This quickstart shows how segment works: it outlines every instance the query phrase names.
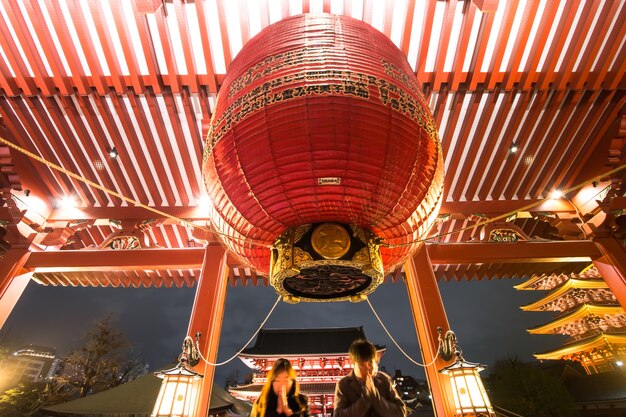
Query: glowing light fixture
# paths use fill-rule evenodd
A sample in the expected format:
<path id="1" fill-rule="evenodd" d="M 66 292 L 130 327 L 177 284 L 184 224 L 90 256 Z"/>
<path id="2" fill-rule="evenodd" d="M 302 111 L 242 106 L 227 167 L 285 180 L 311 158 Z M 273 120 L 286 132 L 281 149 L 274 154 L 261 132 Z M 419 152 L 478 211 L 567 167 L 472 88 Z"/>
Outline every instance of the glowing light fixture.
<path id="1" fill-rule="evenodd" d="M 518 149 L 519 149 L 517 145 L 514 143 L 512 143 L 509 148 L 510 153 L 517 153 Z"/>
<path id="2" fill-rule="evenodd" d="M 108 155 L 113 159 L 116 159 L 118 156 L 118 152 L 115 147 L 113 147 L 108 151 Z"/>
<path id="3" fill-rule="evenodd" d="M 206 195 L 201 195 L 197 200 L 197 206 L 203 208 L 207 208 L 211 206 L 211 202 L 210 198 Z"/>
<path id="4" fill-rule="evenodd" d="M 622 367 L 624 365 L 623 361 L 619 360 L 617 362 L 616 360 L 616 364 L 618 367 Z"/>
<path id="5" fill-rule="evenodd" d="M 440 373 L 448 375 L 454 399 L 456 417 L 495 417 L 496 415 L 490 402 L 479 374 L 485 367 L 481 364 L 469 362 L 462 357 L 462 353 L 457 343 L 455 334 L 451 331 L 448 331 L 445 336 L 445 343 L 441 338 L 442 329 L 438 327 L 439 337 L 441 342 L 439 354 L 445 360 L 449 360 L 455 357 L 454 363 L 439 370 Z"/>
<path id="6" fill-rule="evenodd" d="M 189 417 L 195 415 L 195 409 L 200 389 L 199 381 L 204 377 L 189 367 L 197 365 L 200 359 L 198 352 L 195 347 L 192 338 L 188 336 L 183 340 L 182 351 L 178 359 L 178 364 L 174 368 L 166 370 L 155 372 L 155 375 L 163 379 L 161 386 L 151 417 Z M 200 338 L 198 333 L 195 338 Z"/>
<path id="7" fill-rule="evenodd" d="M 61 208 L 74 208 L 78 205 L 77 204 L 74 198 L 70 196 L 66 196 L 59 200 L 58 205 Z"/>
<path id="8" fill-rule="evenodd" d="M 554 190 L 550 195 L 550 199 L 557 200 L 563 197 L 563 195 L 562 191 L 558 190 Z"/>

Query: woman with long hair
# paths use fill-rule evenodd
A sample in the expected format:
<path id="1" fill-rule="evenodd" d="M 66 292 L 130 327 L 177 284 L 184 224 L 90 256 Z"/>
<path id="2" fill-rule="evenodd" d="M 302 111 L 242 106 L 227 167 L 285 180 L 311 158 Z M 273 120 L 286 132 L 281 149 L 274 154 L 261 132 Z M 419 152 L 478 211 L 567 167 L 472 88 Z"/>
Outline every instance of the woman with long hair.
<path id="1" fill-rule="evenodd" d="M 267 376 L 267 381 L 263 387 L 259 397 L 254 404 L 250 417 L 288 417 L 292 416 L 303 417 L 308 417 L 308 398 L 300 393 L 296 372 L 287 359 L 280 358 L 276 361 Z"/>

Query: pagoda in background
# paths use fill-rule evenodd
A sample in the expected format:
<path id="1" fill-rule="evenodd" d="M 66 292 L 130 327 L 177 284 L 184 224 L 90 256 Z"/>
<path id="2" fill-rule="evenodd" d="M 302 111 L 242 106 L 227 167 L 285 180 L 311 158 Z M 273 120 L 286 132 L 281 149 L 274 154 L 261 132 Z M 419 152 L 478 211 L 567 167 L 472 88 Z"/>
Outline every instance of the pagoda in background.
<path id="1" fill-rule="evenodd" d="M 300 386 L 300 392 L 309 398 L 310 415 L 319 414 L 323 416 L 332 415 L 335 387 L 340 378 L 350 373 L 352 369 L 349 359 L 348 349 L 352 341 L 365 337 L 362 327 L 344 328 L 298 329 L 262 329 L 258 334 L 255 345 L 242 351 L 239 357 L 245 364 L 256 371 L 250 384 L 228 387 L 229 391 L 234 397 L 252 402 L 256 401 L 264 384 L 267 380 L 267 374 L 278 358 L 285 358 L 289 360 L 297 373 Z M 379 358 L 386 351 L 386 347 L 376 345 Z"/>
<path id="2" fill-rule="evenodd" d="M 554 311 L 560 313 L 553 321 L 527 330 L 532 334 L 561 334 L 569 336 L 571 340 L 558 349 L 534 355 L 538 360 L 557 360 L 561 359 L 579 361 L 589 375 L 623 369 L 626 358 L 626 314 L 596 268 L 590 267 L 579 274 L 558 274 L 535 276 L 529 280 L 514 287 L 519 290 L 541 290 L 548 291 L 544 298 L 520 308 L 525 311 Z"/>

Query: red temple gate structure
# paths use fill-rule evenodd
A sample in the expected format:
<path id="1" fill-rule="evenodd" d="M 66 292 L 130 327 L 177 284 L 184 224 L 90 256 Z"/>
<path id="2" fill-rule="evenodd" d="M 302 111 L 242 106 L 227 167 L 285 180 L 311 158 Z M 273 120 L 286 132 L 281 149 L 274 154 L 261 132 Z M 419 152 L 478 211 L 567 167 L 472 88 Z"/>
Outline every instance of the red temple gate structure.
<path id="1" fill-rule="evenodd" d="M 624 251 L 624 164 L 626 128 L 624 74 L 626 8 L 623 2 L 538 2 L 496 1 L 397 2 L 264 1 L 234 9 L 224 1 L 63 2 L 56 4 L 28 1 L 0 4 L 0 231 L 3 253 L 0 265 L 0 325 L 5 322 L 29 281 L 56 286 L 197 287 L 188 333 L 202 332 L 203 356 L 215 362 L 227 285 L 269 285 L 268 278 L 225 251 L 219 244 L 203 203 L 202 149 L 226 71 L 242 46 L 268 24 L 302 13 L 328 13 L 350 16 L 377 28 L 399 48 L 411 67 L 410 81 L 420 89 L 438 127 L 446 170 L 440 211 L 432 229 L 401 264 L 384 274 L 384 280 L 406 283 L 423 360 L 430 363 L 437 354 L 437 328 L 450 329 L 436 280 L 509 278 L 534 275 L 580 273 L 592 262 L 621 307 L 626 309 L 626 255 Z M 438 417 L 455 415 L 446 376 L 436 372 L 447 364 L 439 358 L 427 374 Z M 206 411 L 214 368 L 198 365 L 197 370 L 205 375 L 198 416 Z M 554 190 L 566 191 L 564 199 L 547 200 Z M 64 197 L 74 200 L 73 208 L 59 204 Z"/>

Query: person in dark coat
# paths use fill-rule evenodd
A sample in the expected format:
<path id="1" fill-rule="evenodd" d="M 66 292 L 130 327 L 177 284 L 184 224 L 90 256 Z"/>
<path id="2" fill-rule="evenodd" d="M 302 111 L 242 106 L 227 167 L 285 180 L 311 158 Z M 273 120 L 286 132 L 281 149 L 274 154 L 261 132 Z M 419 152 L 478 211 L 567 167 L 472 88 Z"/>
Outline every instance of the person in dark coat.
<path id="1" fill-rule="evenodd" d="M 280 358 L 276 361 L 272 368 L 268 373 L 267 380 L 262 389 L 259 397 L 253 406 L 250 417 L 309 417 L 308 400 L 306 396 L 300 394 L 299 389 L 296 372 L 287 359 Z"/>
<path id="2" fill-rule="evenodd" d="M 336 386 L 334 401 L 334 417 L 404 417 L 408 414 L 406 407 L 395 389 L 391 379 L 387 374 L 378 371 L 378 359 L 375 346 L 367 340 L 359 339 L 353 342 L 349 349 L 350 359 L 353 365 L 353 372 L 339 380 Z"/>

